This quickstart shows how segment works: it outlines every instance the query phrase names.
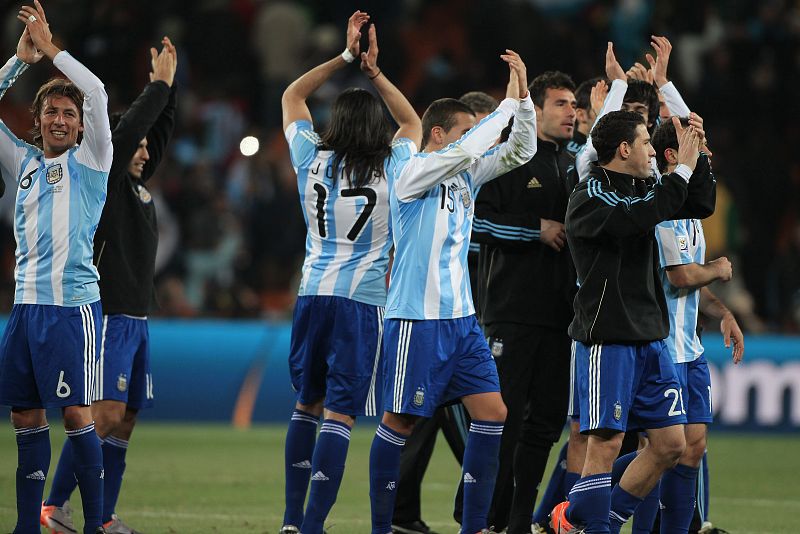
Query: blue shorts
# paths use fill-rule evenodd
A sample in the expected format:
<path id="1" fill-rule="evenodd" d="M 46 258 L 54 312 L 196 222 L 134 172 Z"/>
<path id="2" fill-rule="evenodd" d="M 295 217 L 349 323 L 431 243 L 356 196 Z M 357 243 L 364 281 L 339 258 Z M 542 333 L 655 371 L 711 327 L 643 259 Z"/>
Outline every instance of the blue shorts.
<path id="1" fill-rule="evenodd" d="M 712 393 L 710 373 L 706 358 L 702 355 L 692 362 L 675 364 L 676 371 L 682 390 L 682 398 L 686 413 L 687 423 L 692 424 L 709 424 L 713 422 L 711 397 Z"/>
<path id="2" fill-rule="evenodd" d="M 573 421 L 580 422 L 580 404 L 578 392 L 578 388 L 576 362 L 576 350 L 577 342 L 573 340 L 571 344 L 570 369 L 570 386 L 568 412 L 567 414 Z"/>
<path id="3" fill-rule="evenodd" d="M 487 343 L 474 315 L 462 318 L 437 320 L 413 320 L 387 319 L 385 325 L 384 358 L 384 411 L 430 417 L 437 407 L 455 399 L 474 394 L 500 391 L 497 368 Z"/>
<path id="4" fill-rule="evenodd" d="M 137 410 L 152 406 L 153 400 L 153 386 L 150 365 L 150 353 L 148 323 L 146 318 L 137 318 L 121 314 L 103 315 L 102 336 L 97 386 L 94 400 L 112 400 L 126 403 L 131 408 Z"/>
<path id="5" fill-rule="evenodd" d="M 299 296 L 296 303 L 293 318 L 289 363 L 292 385 L 297 393 L 297 401 L 302 404 L 312 404 L 324 399 L 324 407 L 337 413 L 354 416 L 365 415 L 377 415 L 381 379 L 379 363 L 383 323 L 383 308 L 336 296 Z"/>
<path id="6" fill-rule="evenodd" d="M 673 364 L 665 343 L 661 340 L 648 343 L 632 345 L 612 344 L 589 345 L 578 343 L 576 349 L 576 364 L 578 379 L 581 418 L 580 431 L 585 432 L 600 429 L 609 429 L 619 431 L 662 428 L 687 423 L 682 403 L 681 387 Z"/>
<path id="7" fill-rule="evenodd" d="M 0 404 L 27 409 L 90 405 L 93 399 L 100 342 L 102 314 L 101 305 L 99 301 L 90 304 L 74 307 L 68 307 L 51 305 L 14 304 L 0 346 Z"/>

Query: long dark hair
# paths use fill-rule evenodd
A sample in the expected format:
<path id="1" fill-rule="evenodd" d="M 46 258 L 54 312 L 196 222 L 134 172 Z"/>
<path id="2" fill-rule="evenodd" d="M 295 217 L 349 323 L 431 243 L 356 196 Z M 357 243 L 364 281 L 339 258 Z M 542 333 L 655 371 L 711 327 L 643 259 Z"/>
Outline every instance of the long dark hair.
<path id="1" fill-rule="evenodd" d="M 382 177 L 384 173 L 384 161 L 391 153 L 391 127 L 379 100 L 366 90 L 353 88 L 344 91 L 337 97 L 332 106 L 329 125 L 321 137 L 323 149 L 334 151 L 332 174 L 334 181 L 343 162 L 343 174 L 347 176 L 350 187 L 363 187 L 369 184 L 373 179 Z"/>

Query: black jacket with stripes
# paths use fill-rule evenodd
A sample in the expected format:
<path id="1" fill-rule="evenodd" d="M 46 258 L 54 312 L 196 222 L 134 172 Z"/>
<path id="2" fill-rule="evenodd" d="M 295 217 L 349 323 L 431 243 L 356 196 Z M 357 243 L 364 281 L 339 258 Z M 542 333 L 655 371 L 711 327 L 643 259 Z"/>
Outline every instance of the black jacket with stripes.
<path id="1" fill-rule="evenodd" d="M 659 262 L 654 227 L 664 220 L 691 218 L 701 219 L 713 214 L 715 202 L 715 182 L 707 156 L 701 154 L 689 184 L 677 173 L 666 174 L 659 181 L 638 179 L 594 165 L 587 179 L 576 187 L 569 200 L 566 219 L 566 231 L 580 286 L 574 300 L 574 316 L 568 332 L 573 339 L 587 344 L 606 343 L 636 344 L 663 339 L 669 335 L 668 311 L 658 272 Z"/>
<path id="2" fill-rule="evenodd" d="M 109 176 L 106 201 L 94 241 L 94 261 L 100 275 L 99 283 L 103 313 L 146 316 L 155 305 L 154 276 L 158 236 L 156 213 L 152 197 L 144 185 L 154 172 L 163 156 L 174 127 L 176 106 L 176 83 L 171 88 L 161 80 L 148 84 L 122 117 L 112 133 L 114 153 L 112 166 Z M 150 158 L 146 163 L 140 179 L 130 175 L 128 168 L 140 142 L 145 137 Z"/>

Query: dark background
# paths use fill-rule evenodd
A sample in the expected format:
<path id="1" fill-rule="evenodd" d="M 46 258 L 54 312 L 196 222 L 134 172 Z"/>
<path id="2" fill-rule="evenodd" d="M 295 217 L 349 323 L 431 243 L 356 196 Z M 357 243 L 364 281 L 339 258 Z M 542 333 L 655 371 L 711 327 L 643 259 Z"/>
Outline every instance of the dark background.
<path id="1" fill-rule="evenodd" d="M 605 43 L 612 39 L 623 68 L 644 59 L 651 33 L 668 36 L 674 45 L 669 74 L 691 108 L 704 117 L 719 188 L 716 214 L 704 222 L 708 245 L 707 259 L 727 255 L 734 263 L 734 282 L 714 286 L 748 331 L 800 332 L 800 136 L 798 132 L 800 73 L 800 1 L 626 0 L 593 2 L 576 0 L 306 1 L 124 1 L 52 0 L 44 4 L 57 43 L 89 67 L 105 82 L 113 110 L 123 109 L 143 89 L 149 70 L 149 49 L 168 34 L 179 49 L 179 122 L 168 156 L 150 185 L 158 206 L 162 237 L 158 265 L 159 316 L 286 317 L 291 311 L 304 249 L 305 231 L 293 174 L 281 129 L 280 96 L 285 87 L 305 70 L 342 52 L 347 20 L 355 9 L 367 10 L 376 24 L 380 46 L 379 65 L 421 112 L 434 99 L 480 89 L 502 97 L 508 71 L 498 56 L 505 47 L 519 51 L 527 64 L 529 79 L 549 68 L 565 71 L 577 82 L 603 74 Z M 0 102 L 0 116 L 21 137 L 33 124 L 27 109 L 39 84 L 56 73 L 45 59 L 25 73 Z M 10 223 L 13 206 L 13 186 L 0 203 L 0 311 L 9 310 L 13 300 L 14 237 Z M 346 86 L 370 86 L 354 64 L 316 94 L 311 106 L 318 128 L 324 125 L 326 105 Z M 22 26 L 14 17 L 19 4 L 6 3 L 0 11 L 5 55 L 13 55 Z M 246 135 L 258 136 L 261 149 L 249 159 L 239 152 L 239 141 Z"/>

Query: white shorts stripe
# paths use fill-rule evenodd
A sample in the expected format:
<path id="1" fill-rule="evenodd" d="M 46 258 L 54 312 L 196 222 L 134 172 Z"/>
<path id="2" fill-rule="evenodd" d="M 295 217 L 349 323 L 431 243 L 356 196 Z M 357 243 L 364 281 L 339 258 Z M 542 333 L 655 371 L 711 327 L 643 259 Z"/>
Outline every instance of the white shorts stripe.
<path id="1" fill-rule="evenodd" d="M 393 406 L 395 413 L 402 413 L 402 407 L 405 373 L 408 353 L 411 337 L 412 323 L 409 321 L 401 321 L 400 325 L 396 366 Z"/>
<path id="2" fill-rule="evenodd" d="M 572 340 L 571 345 L 570 370 L 569 400 L 568 403 L 568 415 L 572 417 L 575 413 L 574 399 L 575 395 L 576 367 L 576 341 Z"/>
<path id="3" fill-rule="evenodd" d="M 104 392 L 104 362 L 105 346 L 107 327 L 108 319 L 108 315 L 103 315 L 101 339 L 101 346 L 99 358 L 97 366 L 97 378 L 95 400 L 102 400 Z"/>
<path id="4" fill-rule="evenodd" d="M 91 374 L 89 370 L 90 361 L 89 358 L 89 337 L 87 311 L 87 305 L 83 305 L 78 308 L 81 316 L 83 336 L 84 336 L 83 345 L 83 360 L 84 388 L 82 400 L 81 404 L 91 404 L 90 387 Z"/>
<path id="5" fill-rule="evenodd" d="M 378 331 L 378 339 L 371 380 L 365 408 L 365 415 L 369 416 L 373 416 L 377 415 L 376 398 L 376 386 L 377 374 L 379 366 L 381 352 L 383 329 L 383 325 L 384 307 L 377 307 Z"/>

